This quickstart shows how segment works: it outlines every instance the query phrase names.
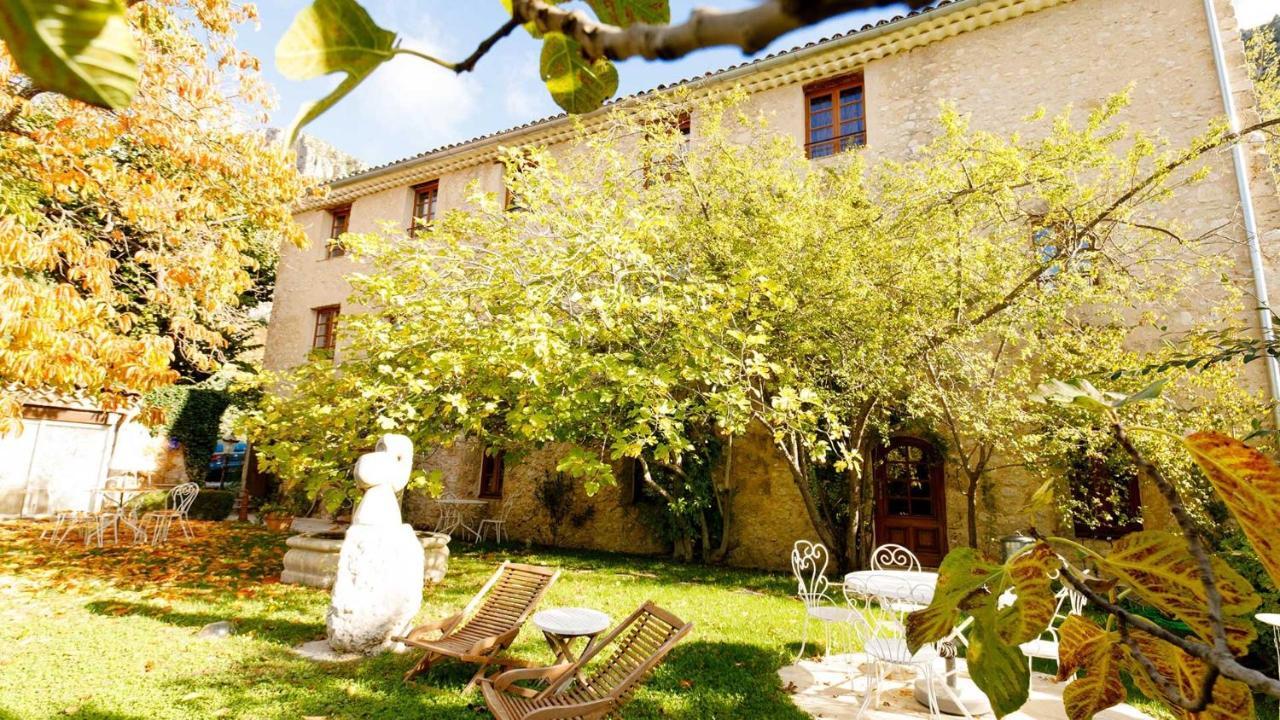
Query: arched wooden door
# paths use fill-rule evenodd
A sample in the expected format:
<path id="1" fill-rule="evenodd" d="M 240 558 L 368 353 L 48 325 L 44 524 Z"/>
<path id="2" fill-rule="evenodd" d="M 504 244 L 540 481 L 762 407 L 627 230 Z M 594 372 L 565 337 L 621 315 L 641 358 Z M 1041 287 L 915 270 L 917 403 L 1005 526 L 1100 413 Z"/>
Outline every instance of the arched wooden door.
<path id="1" fill-rule="evenodd" d="M 943 459 L 938 451 L 926 441 L 911 437 L 894 437 L 886 447 L 879 447 L 873 458 L 873 476 L 875 483 L 875 541 L 877 545 L 891 543 L 908 547 L 925 566 L 938 567 L 947 550 L 946 533 L 945 478 Z"/>

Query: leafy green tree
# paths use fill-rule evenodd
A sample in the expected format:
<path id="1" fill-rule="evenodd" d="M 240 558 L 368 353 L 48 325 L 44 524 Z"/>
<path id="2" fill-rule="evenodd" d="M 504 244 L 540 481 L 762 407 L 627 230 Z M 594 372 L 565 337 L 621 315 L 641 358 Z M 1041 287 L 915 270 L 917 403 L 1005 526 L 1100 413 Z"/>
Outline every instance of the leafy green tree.
<path id="1" fill-rule="evenodd" d="M 1047 373 L 1086 374 L 1124 353 L 1133 307 L 1145 308 L 1136 321 L 1153 327 L 1170 308 L 1156 301 L 1201 292 L 1229 304 L 1235 296 L 1217 280 L 1215 247 L 1190 237 L 1186 259 L 1161 258 L 1155 240 L 1177 231 L 1158 220 L 1158 203 L 1197 176 L 1157 170 L 1133 192 L 1127 183 L 1151 165 L 1165 169 L 1176 161 L 1154 141 L 1113 126 L 1120 98 L 1075 127 L 1067 117 L 1031 120 L 1036 141 L 973 132 L 955 111 L 944 111 L 938 139 L 907 163 L 883 162 L 869 169 L 853 154 L 814 168 L 790 141 L 726 103 L 692 108 L 698 132 L 689 147 L 675 128 L 686 106 L 676 98 L 613 117 L 607 130 L 583 136 L 578 148 L 557 157 L 537 149 L 512 151 L 509 169 L 518 212 L 506 212 L 495 197 L 476 194 L 468 211 L 447 214 L 415 238 L 380 234 L 351 239 L 369 267 L 353 280 L 358 305 L 377 309 L 343 319 L 343 363 L 314 362 L 281 380 L 288 391 L 267 396 L 254 423 L 262 459 L 287 481 L 305 483 L 338 502 L 351 491 L 346 470 L 371 427 L 406 432 L 421 446 L 448 445 L 463 435 L 515 453 L 554 443 L 574 444 L 558 469 L 584 481 L 589 491 L 613 479 L 613 464 L 627 457 L 641 462 L 641 476 L 710 560 L 725 555 L 732 535 L 733 443 L 754 427 L 763 428 L 781 452 L 822 542 L 849 555 L 850 523 L 869 496 L 864 484 L 820 481 L 820 477 L 856 477 L 874 432 L 905 412 L 945 430 L 970 479 L 970 513 L 999 453 L 1010 463 L 1035 459 L 1034 432 L 1056 409 L 1018 398 L 1015 389 Z M 690 464 L 715 442 L 724 448 L 710 483 L 697 480 Z"/>

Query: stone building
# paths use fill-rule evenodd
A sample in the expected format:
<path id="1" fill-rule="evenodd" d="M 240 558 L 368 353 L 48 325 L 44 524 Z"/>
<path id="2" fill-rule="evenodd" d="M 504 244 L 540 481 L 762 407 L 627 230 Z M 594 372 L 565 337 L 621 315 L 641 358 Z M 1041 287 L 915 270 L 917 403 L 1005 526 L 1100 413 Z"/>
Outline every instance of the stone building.
<path id="1" fill-rule="evenodd" d="M 855 142 L 869 158 L 901 157 L 927 141 L 940 101 L 952 101 L 979 129 L 1008 132 L 1039 107 L 1092 109 L 1113 94 L 1132 88 L 1131 103 L 1121 118 L 1136 127 L 1159 132 L 1175 144 L 1185 144 L 1225 113 L 1223 79 L 1243 125 L 1257 118 L 1239 31 L 1229 0 L 1217 0 L 1214 24 L 1206 14 L 1204 0 L 952 0 L 927 10 L 683 82 L 696 98 L 738 86 L 747 91 L 746 111 L 765 114 L 775 132 L 790 134 L 815 157 L 831 151 L 809 113 L 833 102 L 854 108 Z M 326 241 L 344 230 L 366 232 L 389 220 L 408 227 L 411 219 L 462 206 L 470 183 L 497 194 L 504 191 L 499 149 L 539 143 L 554 152 L 574 135 L 571 119 L 560 115 L 427 152 L 331 181 L 331 194 L 297 210 L 313 242 L 307 249 L 283 248 L 265 358 L 266 367 L 279 370 L 301 363 L 313 348 L 333 346 L 335 321 L 349 309 L 347 275 L 356 265 Z M 732 565 L 784 567 L 793 540 L 816 536 L 790 474 L 766 438 L 757 437 L 736 449 Z M 550 541 L 546 519 L 531 492 L 563 449 L 545 448 L 506 467 L 465 443 L 432 455 L 430 464 L 443 468 L 451 489 L 461 495 L 514 498 L 509 532 L 515 540 Z M 918 464 L 931 485 L 930 513 L 909 518 L 886 513 L 877 519 L 877 542 L 898 541 L 913 547 L 929 564 L 965 541 L 964 499 L 959 481 L 943 459 L 906 436 L 894 444 L 899 461 Z M 588 501 L 579 487 L 573 510 L 555 538 L 561 545 L 643 553 L 668 551 L 652 527 L 625 471 L 618 482 Z M 1210 176 L 1175 210 L 1190 232 L 1223 226 L 1246 247 L 1242 192 L 1230 156 L 1213 159 Z M 1256 269 L 1242 248 L 1236 268 L 1247 293 L 1253 291 L 1252 279 L 1262 270 L 1274 296 L 1279 272 L 1269 256 L 1280 240 L 1280 206 L 1259 142 L 1246 142 L 1243 176 L 1252 196 L 1265 261 Z M 984 514 L 980 531 L 987 544 L 1028 523 L 1021 510 L 1035 487 L 1002 479 L 997 512 Z M 430 511 L 424 498 L 407 501 L 411 518 L 424 521 Z M 1141 499 L 1148 512 L 1159 504 L 1144 491 Z M 699 119 L 693 115 L 690 132 L 696 137 Z"/>

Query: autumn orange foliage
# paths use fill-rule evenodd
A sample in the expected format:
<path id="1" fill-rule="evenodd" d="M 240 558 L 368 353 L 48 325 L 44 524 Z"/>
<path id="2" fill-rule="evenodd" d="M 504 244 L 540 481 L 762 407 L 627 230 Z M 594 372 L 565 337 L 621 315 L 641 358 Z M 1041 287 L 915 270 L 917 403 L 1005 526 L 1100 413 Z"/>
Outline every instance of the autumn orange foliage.
<path id="1" fill-rule="evenodd" d="M 0 574 L 47 580 L 50 585 L 64 591 L 90 591 L 102 587 L 149 592 L 170 599 L 197 598 L 212 594 L 257 595 L 279 582 L 287 534 L 268 531 L 260 526 L 192 520 L 193 538 L 176 534 L 167 545 L 129 544 L 130 533 L 125 529 L 118 544 L 112 544 L 110 535 L 104 548 L 84 545 L 77 530 L 61 545 L 39 537 L 52 523 L 13 523 L 0 525 Z"/>
<path id="2" fill-rule="evenodd" d="M 256 130 L 273 102 L 256 58 L 234 47 L 236 27 L 256 19 L 255 7 L 226 0 L 147 0 L 130 5 L 129 18 L 141 45 L 142 83 L 129 110 L 108 112 L 30 86 L 0 47 L 0 380 L 0 432 L 13 428 L 22 390 L 38 388 L 89 395 L 108 407 L 120 406 L 153 388 L 176 381 L 175 360 L 210 370 L 219 365 L 228 332 L 244 316 L 240 301 L 264 266 L 269 268 L 281 240 L 304 241 L 289 208 L 308 188 L 288 157 Z"/>

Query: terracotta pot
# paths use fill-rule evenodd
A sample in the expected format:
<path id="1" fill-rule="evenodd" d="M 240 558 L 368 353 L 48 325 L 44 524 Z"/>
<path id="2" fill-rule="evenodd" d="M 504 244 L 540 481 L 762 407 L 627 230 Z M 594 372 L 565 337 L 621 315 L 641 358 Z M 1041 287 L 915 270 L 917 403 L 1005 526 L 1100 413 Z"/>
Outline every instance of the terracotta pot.
<path id="1" fill-rule="evenodd" d="M 282 531 L 288 529 L 293 519 L 292 515 L 270 513 L 263 516 L 264 523 L 271 531 Z"/>

